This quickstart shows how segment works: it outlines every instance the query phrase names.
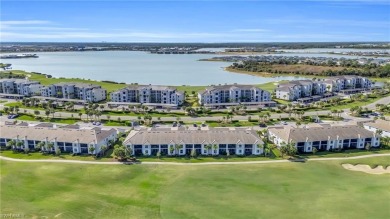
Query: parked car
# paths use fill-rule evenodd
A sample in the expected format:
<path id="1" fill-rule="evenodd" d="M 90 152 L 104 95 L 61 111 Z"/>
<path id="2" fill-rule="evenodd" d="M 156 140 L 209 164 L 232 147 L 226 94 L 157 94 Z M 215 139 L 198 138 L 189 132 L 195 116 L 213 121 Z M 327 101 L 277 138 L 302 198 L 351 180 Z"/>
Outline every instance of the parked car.
<path id="1" fill-rule="evenodd" d="M 259 127 L 267 127 L 267 125 L 263 123 L 259 123 Z"/>
<path id="2" fill-rule="evenodd" d="M 16 114 L 10 114 L 9 116 L 8 114 L 8 119 L 14 119 L 18 117 L 20 115 Z"/>
<path id="3" fill-rule="evenodd" d="M 195 122 L 193 125 L 193 127 L 197 127 L 198 126 Z"/>

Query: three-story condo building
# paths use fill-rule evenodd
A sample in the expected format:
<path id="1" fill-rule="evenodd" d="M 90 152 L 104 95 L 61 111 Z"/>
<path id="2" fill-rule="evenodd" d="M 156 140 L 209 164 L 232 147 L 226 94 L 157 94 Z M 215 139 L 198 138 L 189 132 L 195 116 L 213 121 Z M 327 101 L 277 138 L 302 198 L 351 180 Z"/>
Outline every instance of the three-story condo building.
<path id="1" fill-rule="evenodd" d="M 326 86 L 327 90 L 331 92 L 339 92 L 344 90 L 353 92 L 366 89 L 371 88 L 372 84 L 371 80 L 365 77 L 353 75 L 345 75 L 343 76 L 337 76 L 328 78 L 323 81 L 323 82 Z"/>
<path id="2" fill-rule="evenodd" d="M 78 83 L 70 83 L 63 82 L 59 83 L 46 86 L 41 89 L 41 95 L 44 97 L 51 97 L 69 99 L 77 99 L 82 100 L 88 102 L 98 102 L 106 99 L 107 94 L 105 89 L 101 88 L 101 86 L 92 84 Z"/>
<path id="3" fill-rule="evenodd" d="M 294 144 L 299 153 L 310 152 L 315 148 L 320 151 L 339 149 L 364 149 L 368 143 L 373 147 L 380 147 L 380 137 L 374 133 L 356 125 L 347 125 L 345 126 L 326 126 L 303 128 L 296 128 L 288 126 L 278 127 L 273 127 L 268 129 L 268 133 L 269 139 L 279 147 L 286 144 Z"/>
<path id="4" fill-rule="evenodd" d="M 310 97 L 314 96 L 318 96 L 321 97 L 326 91 L 326 86 L 322 82 L 309 80 L 298 80 L 296 81 L 292 81 L 278 85 L 276 89 L 275 90 L 276 96 L 278 99 L 282 99 L 292 101 L 294 101 L 300 98 Z"/>
<path id="5" fill-rule="evenodd" d="M 48 150 L 55 151 L 57 148 L 64 152 L 79 154 L 97 154 L 100 152 L 103 145 L 107 146 L 110 140 L 115 140 L 117 137 L 117 131 L 114 129 L 104 130 L 99 128 L 89 129 L 59 128 L 36 126 L 38 127 L 30 126 L 2 125 L 0 127 L 0 147 L 5 147 L 9 141 L 13 140 L 15 144 L 13 146 L 14 148 L 22 150 L 26 148 L 33 150 L 38 148 L 40 142 L 44 142 L 44 150 Z M 53 147 L 48 147 L 50 143 Z"/>
<path id="6" fill-rule="evenodd" d="M 236 84 L 232 85 L 224 85 L 212 86 L 208 87 L 204 90 L 198 93 L 199 104 L 208 107 L 216 107 L 234 105 L 240 104 L 247 105 L 251 105 L 272 104 L 271 98 L 271 94 L 267 91 L 263 90 L 252 85 L 239 85 Z"/>
<path id="7" fill-rule="evenodd" d="M 27 79 L 0 79 L 0 93 L 9 94 L 15 94 L 23 96 L 30 96 L 39 95 L 41 90 L 42 86 L 39 81 L 30 81 Z"/>
<path id="8" fill-rule="evenodd" d="M 110 98 L 113 103 L 137 103 L 146 105 L 157 106 L 157 107 L 162 106 L 175 106 L 177 107 L 183 104 L 184 100 L 184 92 L 179 92 L 176 88 L 167 86 L 149 85 L 132 85 L 114 92 L 110 93 Z"/>
<path id="9" fill-rule="evenodd" d="M 205 130 L 191 130 L 167 128 L 165 129 L 161 128 L 159 129 L 152 129 L 136 131 L 131 131 L 124 142 L 124 145 L 131 149 L 134 155 L 151 155 L 156 156 L 159 151 L 163 155 L 189 155 L 194 150 L 198 156 L 200 154 L 205 155 L 225 155 L 228 153 L 231 155 L 258 155 L 263 153 L 262 145 L 264 144 L 255 131 L 242 129 L 217 128 Z"/>

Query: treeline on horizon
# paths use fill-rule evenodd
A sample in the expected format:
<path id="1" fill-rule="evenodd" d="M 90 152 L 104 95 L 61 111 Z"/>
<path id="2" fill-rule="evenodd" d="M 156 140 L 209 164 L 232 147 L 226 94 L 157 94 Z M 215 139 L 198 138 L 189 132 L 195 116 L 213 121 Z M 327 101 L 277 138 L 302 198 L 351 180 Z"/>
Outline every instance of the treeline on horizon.
<path id="1" fill-rule="evenodd" d="M 8 46 L 35 46 L 39 47 L 41 46 L 48 47 L 46 46 L 61 47 L 110 47 L 114 48 L 119 47 L 148 47 L 152 48 L 157 47 L 183 47 L 206 48 L 229 48 L 246 47 L 267 48 L 274 47 L 282 49 L 295 49 L 318 48 L 377 48 L 379 49 L 390 48 L 390 42 L 276 42 L 254 43 L 237 42 L 225 43 L 155 43 L 129 43 L 107 42 L 100 42 L 96 43 L 88 42 L 2 42 L 1 47 Z"/>
<path id="2" fill-rule="evenodd" d="M 320 63 L 322 64 L 314 63 L 308 63 L 304 64 L 304 65 L 292 62 L 293 63 L 268 63 L 252 61 L 245 61 L 241 63 L 234 63 L 230 66 L 228 68 L 235 70 L 256 73 L 256 72 L 260 73 L 264 72 L 274 74 L 285 74 L 308 75 L 328 76 L 349 75 L 357 75 L 367 77 L 377 77 L 381 78 L 386 77 L 390 77 L 390 64 L 388 64 L 381 66 L 375 64 L 361 65 L 356 64 L 352 64 L 348 62 L 341 65 L 337 66 L 333 63 Z M 309 71 L 285 70 L 281 70 L 276 67 L 279 65 L 284 65 L 291 66 L 295 65 L 306 66 L 332 67 L 333 69 L 324 70 L 319 72 Z M 342 67 L 342 69 L 338 68 Z"/>

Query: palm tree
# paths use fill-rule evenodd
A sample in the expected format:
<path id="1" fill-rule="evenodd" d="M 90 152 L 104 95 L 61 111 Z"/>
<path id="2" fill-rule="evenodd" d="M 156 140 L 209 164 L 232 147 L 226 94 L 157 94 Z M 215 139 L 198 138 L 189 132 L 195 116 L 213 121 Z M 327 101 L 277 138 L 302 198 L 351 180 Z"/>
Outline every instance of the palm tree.
<path id="1" fill-rule="evenodd" d="M 54 143 L 50 142 L 47 143 L 47 147 L 49 151 L 50 153 L 54 147 Z"/>
<path id="2" fill-rule="evenodd" d="M 211 145 L 206 145 L 203 147 L 207 150 L 207 154 L 209 154 L 210 150 L 212 147 Z"/>
<path id="3" fill-rule="evenodd" d="M 90 145 L 88 149 L 91 154 L 94 154 L 95 148 L 92 144 L 91 147 Z"/>
<path id="4" fill-rule="evenodd" d="M 104 157 L 105 155 L 105 153 L 108 147 L 106 145 L 102 145 L 101 148 L 101 152 Z"/>
<path id="5" fill-rule="evenodd" d="M 375 133 L 380 136 L 381 134 L 382 136 L 383 131 L 379 129 L 377 129 Z"/>
<path id="6" fill-rule="evenodd" d="M 11 140 L 7 142 L 7 147 L 9 147 L 13 149 L 14 149 L 14 148 L 16 144 L 15 140 Z"/>
<path id="7" fill-rule="evenodd" d="M 368 143 L 365 145 L 365 149 L 369 151 L 370 149 L 371 151 L 371 145 L 372 144 Z"/>
<path id="8" fill-rule="evenodd" d="M 36 146 L 43 152 L 45 149 L 45 142 L 39 142 Z"/>
<path id="9" fill-rule="evenodd" d="M 25 144 L 21 141 L 18 141 L 17 143 L 16 141 L 16 145 L 18 148 L 22 148 L 20 147 L 22 146 Z"/>
<path id="10" fill-rule="evenodd" d="M 175 154 L 178 155 L 179 151 L 179 150 L 183 148 L 183 145 L 179 144 L 176 144 L 175 147 Z"/>
<path id="11" fill-rule="evenodd" d="M 80 118 L 81 121 L 81 118 L 83 114 L 84 113 L 80 112 L 78 114 Z"/>
<path id="12" fill-rule="evenodd" d="M 214 149 L 213 153 L 214 155 L 214 152 L 218 150 L 218 145 L 216 144 L 215 143 L 212 147 L 213 151 Z"/>
<path id="13" fill-rule="evenodd" d="M 173 155 L 173 153 L 175 150 L 175 148 L 173 147 L 169 147 L 170 153 L 170 155 Z"/>
<path id="14" fill-rule="evenodd" d="M 9 114 L 10 108 L 8 107 L 4 107 L 4 109 L 3 109 L 5 114 Z"/>
<path id="15" fill-rule="evenodd" d="M 194 158 L 197 156 L 196 151 L 197 150 L 193 149 L 191 151 L 191 157 Z"/>
<path id="16" fill-rule="evenodd" d="M 258 144 L 256 145 L 258 149 L 264 149 L 264 145 L 262 144 Z"/>

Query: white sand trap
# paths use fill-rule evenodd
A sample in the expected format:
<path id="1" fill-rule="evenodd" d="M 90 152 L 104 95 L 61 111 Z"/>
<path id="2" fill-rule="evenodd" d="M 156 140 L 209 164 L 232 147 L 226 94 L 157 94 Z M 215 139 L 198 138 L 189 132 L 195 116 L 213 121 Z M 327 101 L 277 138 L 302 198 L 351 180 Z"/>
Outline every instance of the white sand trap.
<path id="1" fill-rule="evenodd" d="M 357 164 L 359 165 L 346 164 L 342 164 L 343 168 L 348 169 L 346 170 L 358 171 L 367 173 L 372 174 L 381 174 L 390 173 L 390 166 L 389 166 L 386 168 L 385 168 L 382 166 L 377 166 L 376 168 L 372 168 L 368 165 L 363 165 Z"/>

